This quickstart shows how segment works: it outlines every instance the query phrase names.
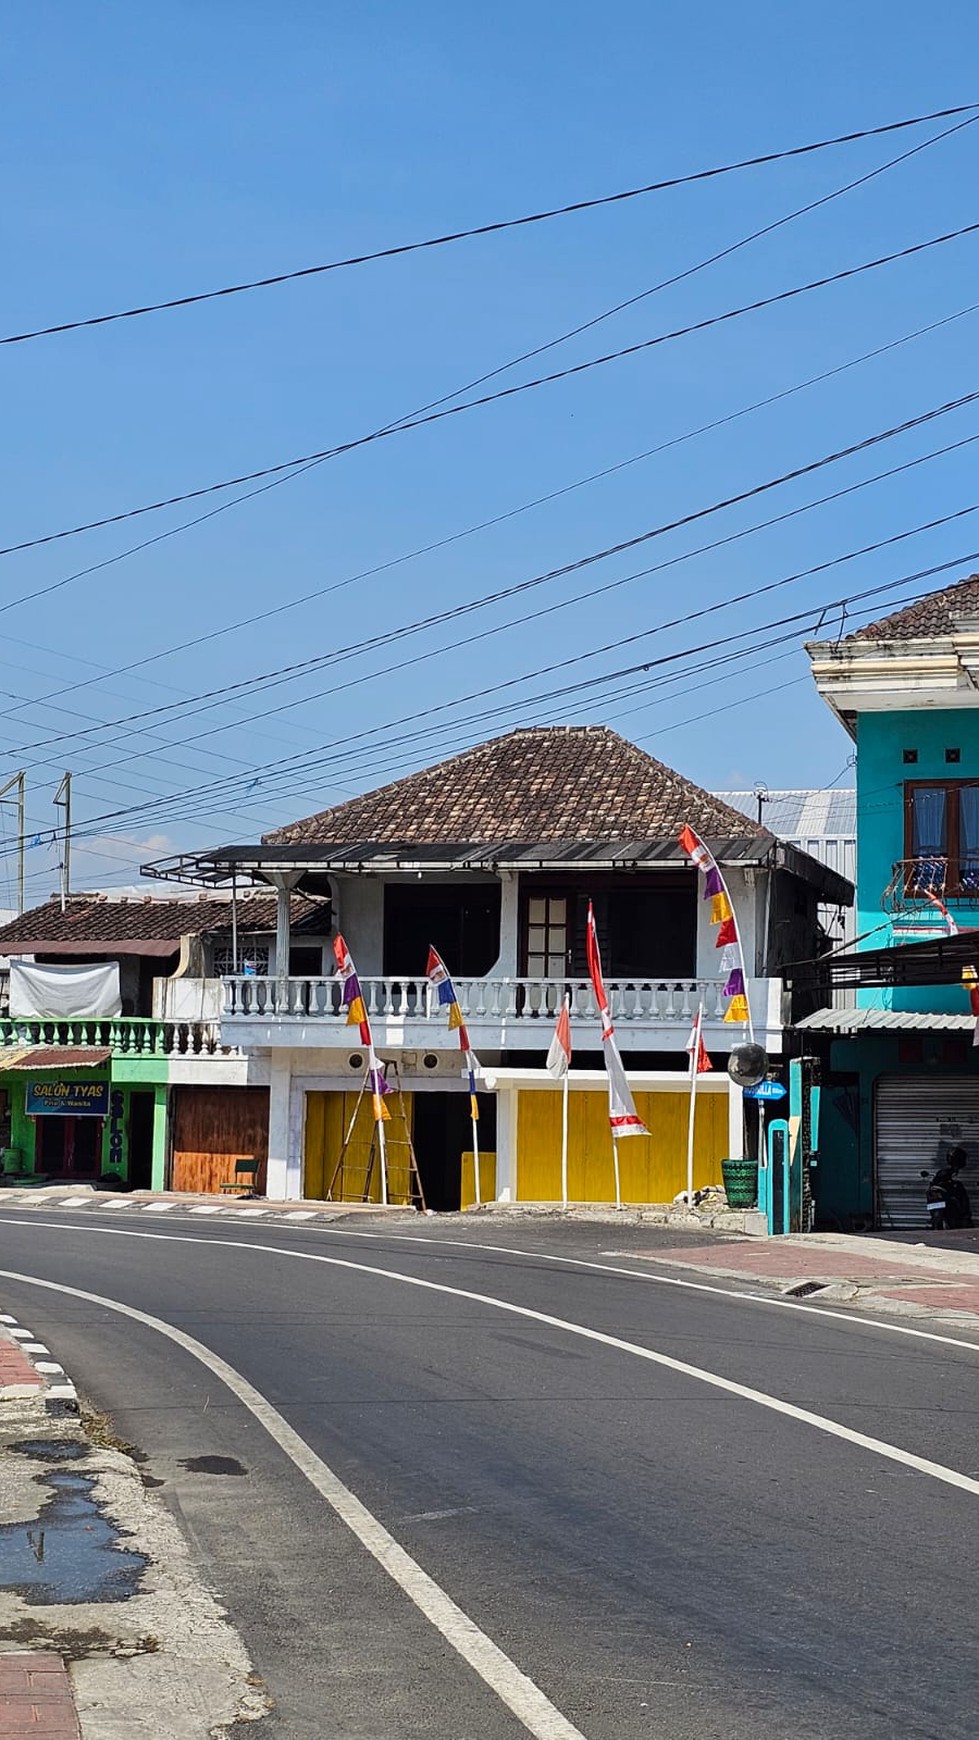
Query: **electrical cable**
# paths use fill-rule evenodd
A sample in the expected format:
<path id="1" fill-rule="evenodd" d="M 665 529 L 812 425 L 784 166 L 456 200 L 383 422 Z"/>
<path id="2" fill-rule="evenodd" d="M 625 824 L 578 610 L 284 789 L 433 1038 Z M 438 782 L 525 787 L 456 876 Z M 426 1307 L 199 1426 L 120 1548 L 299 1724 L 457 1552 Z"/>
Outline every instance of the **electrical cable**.
<path id="1" fill-rule="evenodd" d="M 528 707 L 548 700 L 578 695 L 629 676 L 652 671 L 721 647 L 729 647 L 733 641 L 749 638 L 758 633 L 758 624 L 749 628 L 700 645 L 642 660 L 635 664 L 603 673 L 540 695 L 525 698 L 520 704 Z M 978 550 L 948 562 L 840 599 L 808 606 L 803 610 L 764 625 L 768 645 L 773 644 L 770 637 L 772 629 L 811 620 L 818 614 L 846 608 L 849 619 L 873 612 L 865 610 L 855 612 L 849 607 L 870 598 L 876 598 L 912 582 L 979 557 Z M 152 811 L 158 819 L 169 806 L 194 800 L 195 807 L 191 815 L 199 814 L 199 799 L 216 791 L 225 791 L 240 783 L 245 776 L 234 776 L 229 779 L 187 789 L 161 802 L 154 800 L 147 804 L 123 807 L 91 818 L 88 827 Z M 284 759 L 254 770 L 259 779 L 279 769 L 279 777 L 291 777 L 304 771 L 313 771 L 315 761 L 335 746 L 327 744 L 306 756 L 308 770 L 295 766 L 295 757 L 288 766 Z M 899 608 L 919 595 L 914 594 L 892 601 L 890 608 Z M 478 717 L 483 721 L 491 715 L 482 708 Z M 258 781 L 253 777 L 250 783 L 253 788 Z M 342 754 L 335 759 L 343 761 Z"/>
<path id="2" fill-rule="evenodd" d="M 933 121 L 974 113 L 979 104 L 965 104 L 859 130 L 697 171 L 609 194 L 541 210 L 512 219 L 500 220 L 303 268 L 178 297 L 0 337 L 0 345 L 9 346 L 47 337 L 181 308 L 417 252 L 434 249 L 465 240 L 503 232 L 701 182 L 745 170 L 818 152 L 832 147 L 876 137 Z"/>
<path id="3" fill-rule="evenodd" d="M 977 301 L 888 342 L 729 413 L 511 509 L 296 598 L 231 623 L 226 623 L 168 648 L 50 692 L 40 699 L 53 699 L 122 676 L 304 606 L 496 526 L 685 443 L 802 392 L 979 311 Z M 62 579 L 51 590 L 60 589 L 199 524 L 221 512 L 277 486 L 270 484 L 244 495 Z M 14 716 L 19 709 L 7 709 L 0 717 Z"/>
<path id="4" fill-rule="evenodd" d="M 184 702 L 162 704 L 94 727 L 30 742 L 8 752 L 13 756 L 90 736 L 103 729 L 115 729 L 177 712 L 184 717 L 191 717 L 227 696 L 238 696 L 245 692 L 253 693 L 258 684 L 269 686 L 361 653 L 385 647 L 430 628 L 466 617 L 477 611 L 576 572 L 670 532 L 693 524 L 726 508 L 743 503 L 784 484 L 797 479 L 924 424 L 979 399 L 979 393 L 975 391 L 855 443 L 744 491 L 582 558 L 474 600 L 307 661 L 213 690 L 192 698 L 203 705 L 190 707 Z M 777 518 L 782 521 L 844 494 L 851 494 L 877 480 L 912 468 L 928 460 L 975 441 L 979 436 L 969 436 L 931 455 L 920 456 L 873 478 L 860 481 L 833 495 L 789 511 Z M 609 590 L 639 575 L 612 582 L 610 587 L 595 591 Z M 505 624 L 487 632 L 494 633 L 513 624 Z M 962 509 L 951 517 L 959 517 L 972 509 Z M 444 646 L 434 651 L 452 650 Z M 733 537 L 747 535 L 744 530 Z M 430 651 L 422 657 L 434 656 Z"/>
<path id="5" fill-rule="evenodd" d="M 392 435 L 404 433 L 586 372 L 612 362 L 716 326 L 911 257 L 979 231 L 979 221 L 887 254 L 672 330 L 533 379 L 375 431 L 340 444 L 111 515 L 0 548 L 0 557 L 44 546 L 246 484 L 295 470 L 321 460 L 336 457 Z M 65 585 L 63 581 L 0 605 L 0 613 L 47 595 Z"/>

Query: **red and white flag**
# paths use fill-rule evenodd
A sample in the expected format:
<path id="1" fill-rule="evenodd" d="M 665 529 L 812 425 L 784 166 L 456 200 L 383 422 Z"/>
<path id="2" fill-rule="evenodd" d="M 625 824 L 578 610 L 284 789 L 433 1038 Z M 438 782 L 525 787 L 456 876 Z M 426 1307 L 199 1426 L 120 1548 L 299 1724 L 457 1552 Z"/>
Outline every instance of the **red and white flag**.
<path id="1" fill-rule="evenodd" d="M 546 1060 L 546 1067 L 550 1075 L 557 1080 L 561 1080 L 568 1075 L 572 1055 L 570 1021 L 570 998 L 566 995 L 560 1010 Z"/>
<path id="2" fill-rule="evenodd" d="M 686 1050 L 691 1059 L 691 1074 L 709 1073 L 713 1067 L 704 1043 L 702 1027 L 703 1010 L 701 1006 L 695 1019 Z"/>
<path id="3" fill-rule="evenodd" d="M 589 972 L 602 1023 L 602 1043 L 609 1088 L 609 1118 L 614 1138 L 649 1134 L 637 1113 L 614 1036 L 614 1029 L 603 979 L 593 907 L 589 901 L 586 936 L 586 953 Z"/>

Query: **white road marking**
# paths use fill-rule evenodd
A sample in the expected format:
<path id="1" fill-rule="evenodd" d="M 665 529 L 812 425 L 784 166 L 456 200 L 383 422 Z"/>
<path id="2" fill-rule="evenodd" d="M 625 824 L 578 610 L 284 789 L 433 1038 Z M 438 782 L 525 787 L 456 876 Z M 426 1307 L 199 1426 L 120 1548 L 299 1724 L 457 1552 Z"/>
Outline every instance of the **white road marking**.
<path id="1" fill-rule="evenodd" d="M 30 1340 L 20 1342 L 21 1350 L 27 1353 L 36 1354 L 48 1354 L 50 1350 L 42 1343 L 38 1341 Z M 44 1369 L 40 1367 L 36 1369 Z"/>
<path id="2" fill-rule="evenodd" d="M 474 1241 L 359 1231 L 326 1225 L 322 1230 L 330 1236 L 415 1243 L 437 1249 L 444 1245 L 463 1250 L 477 1250 L 611 1274 L 644 1283 L 699 1293 L 839 1321 L 852 1328 L 870 1327 L 892 1334 L 927 1340 L 977 1353 L 979 1342 L 872 1318 L 859 1312 L 836 1310 L 824 1306 L 806 1304 L 799 1300 L 665 1275 L 577 1257 L 568 1257 L 517 1247 L 507 1247 Z"/>
<path id="3" fill-rule="evenodd" d="M 282 1217 L 289 1222 L 303 1221 L 316 1218 L 318 1211 L 292 1211 Z"/>
<path id="4" fill-rule="evenodd" d="M 270 1211 L 268 1209 L 254 1208 L 244 1208 L 246 1209 L 226 1210 L 227 1215 L 233 1215 L 237 1218 L 251 1218 L 266 1217 Z"/>
<path id="5" fill-rule="evenodd" d="M 71 1208 L 81 1206 L 86 1206 L 91 1199 L 87 1197 L 71 1197 L 73 1198 L 63 1199 L 57 1205 L 62 1208 Z"/>
<path id="6" fill-rule="evenodd" d="M 916 1471 L 945 1484 L 979 1496 L 979 1480 L 859 1431 L 775 1396 L 658 1351 L 599 1330 L 494 1296 L 347 1259 L 228 1239 L 200 1240 L 189 1235 L 153 1234 L 85 1226 L 85 1234 L 197 1244 L 271 1254 L 287 1259 L 322 1264 L 479 1304 L 567 1333 L 668 1369 Z M 0 1278 L 31 1280 L 25 1276 L 0 1270 Z M 141 1314 L 128 1307 L 118 1307 L 139 1318 Z M 37 1285 L 57 1288 L 55 1283 L 36 1281 Z"/>
<path id="7" fill-rule="evenodd" d="M 842 1323 L 852 1329 L 871 1328 L 889 1334 L 927 1341 L 979 1354 L 979 1341 L 873 1318 L 860 1311 L 843 1311 L 775 1295 L 691 1280 L 591 1260 L 481 1242 L 390 1233 L 377 1233 L 340 1228 L 328 1224 L 317 1230 L 334 1237 L 405 1242 L 425 1246 L 437 1251 L 441 1246 L 494 1253 L 614 1275 L 650 1285 L 697 1292 L 712 1297 L 789 1311 L 797 1315 L 810 1315 Z M 316 1211 L 283 1215 L 285 1221 L 316 1217 Z M 79 1226 L 47 1221 L 50 1228 L 77 1232 Z M 220 1208 L 192 1208 L 191 1213 L 219 1213 Z M 0 1219 L 0 1224 L 14 1225 L 23 1223 Z M 279 1254 L 289 1254 L 283 1246 Z M 257 1249 L 273 1247 L 248 1246 Z"/>
<path id="8" fill-rule="evenodd" d="M 100 1206 L 106 1209 L 117 1209 L 135 1206 L 131 1198 L 125 1197 L 110 1197 Z"/>
<path id="9" fill-rule="evenodd" d="M 143 1205 L 144 1212 L 151 1212 L 156 1213 L 171 1212 L 175 1206 L 172 1202 L 161 1202 L 159 1203 L 148 1203 Z"/>
<path id="10" fill-rule="evenodd" d="M 384 1526 L 290 1426 L 280 1413 L 235 1369 L 199 1341 L 161 1320 L 120 1302 L 87 1291 L 9 1271 L 0 1271 L 0 1276 L 108 1308 L 159 1332 L 197 1359 L 224 1384 L 252 1414 L 385 1571 L 449 1643 L 537 1740 L 584 1740 L 584 1736 L 394 1539 Z M 140 1236 L 173 1240 L 173 1235 L 135 1235 Z"/>

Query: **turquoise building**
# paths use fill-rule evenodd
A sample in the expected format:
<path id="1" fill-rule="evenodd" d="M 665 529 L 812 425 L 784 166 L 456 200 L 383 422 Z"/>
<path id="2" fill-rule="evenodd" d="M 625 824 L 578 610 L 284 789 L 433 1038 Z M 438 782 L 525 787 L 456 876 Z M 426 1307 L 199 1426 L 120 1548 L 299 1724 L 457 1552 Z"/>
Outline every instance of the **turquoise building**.
<path id="1" fill-rule="evenodd" d="M 856 745 L 857 823 L 856 950 L 869 952 L 867 971 L 850 971 L 854 990 L 834 990 L 834 1007 L 819 1010 L 799 1024 L 803 1047 L 822 1060 L 819 1165 L 815 1180 L 817 1224 L 844 1227 L 926 1228 L 925 1183 L 952 1146 L 964 1147 L 970 1163 L 964 1177 L 979 1221 L 979 1052 L 972 1046 L 976 1019 L 970 1008 L 968 932 L 979 925 L 979 576 L 972 576 L 835 642 L 813 642 L 807 647 L 817 688 Z M 902 958 L 903 949 L 952 936 L 960 932 L 956 961 L 944 968 L 945 983 L 904 983 L 920 974 L 921 948 Z"/>

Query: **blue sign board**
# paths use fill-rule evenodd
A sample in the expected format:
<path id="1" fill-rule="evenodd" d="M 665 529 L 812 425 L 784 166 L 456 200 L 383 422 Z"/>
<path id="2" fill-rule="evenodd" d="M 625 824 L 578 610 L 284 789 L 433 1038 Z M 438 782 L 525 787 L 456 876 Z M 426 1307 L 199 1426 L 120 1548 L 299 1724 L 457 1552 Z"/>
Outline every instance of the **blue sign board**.
<path id="1" fill-rule="evenodd" d="M 766 1080 L 744 1090 L 744 1097 L 766 1101 L 776 1101 L 785 1097 L 787 1090 L 780 1082 Z"/>
<path id="2" fill-rule="evenodd" d="M 28 1116 L 90 1116 L 107 1117 L 109 1109 L 109 1081 L 80 1081 L 61 1079 L 28 1080 L 26 1092 L 26 1112 Z"/>

